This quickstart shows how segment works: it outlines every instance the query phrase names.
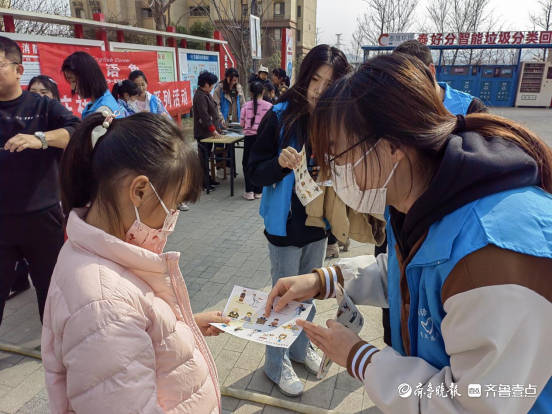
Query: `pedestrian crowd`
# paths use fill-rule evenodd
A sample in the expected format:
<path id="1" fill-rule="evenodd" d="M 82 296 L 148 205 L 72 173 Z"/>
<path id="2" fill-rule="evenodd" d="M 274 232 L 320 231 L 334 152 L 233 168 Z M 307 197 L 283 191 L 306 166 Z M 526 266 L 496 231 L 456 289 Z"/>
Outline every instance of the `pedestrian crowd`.
<path id="1" fill-rule="evenodd" d="M 81 51 L 67 57 L 60 68 L 73 93 L 90 100 L 79 119 L 60 103 L 56 83 L 46 75 L 33 78 L 26 91 L 21 88 L 22 52 L 14 41 L 0 35 L 0 323 L 7 298 L 34 285 L 43 326 L 41 348 L 51 413 L 221 413 L 221 393 L 215 364 L 204 337 L 222 333 L 210 323 L 230 321 L 219 311 L 193 313 L 179 264 L 180 252 L 164 251 L 181 211 L 225 178 L 229 161 L 224 144 L 201 142 L 207 138 L 222 138 L 230 129 L 244 135 L 243 169 L 246 201 L 259 200 L 271 267 L 272 287 L 263 317 L 294 300 L 311 303 L 346 294 L 354 304 L 382 307 L 386 347 L 381 350 L 333 319 L 322 326 L 312 323 L 317 307 L 299 325 L 304 329 L 289 349 L 266 346 L 264 372 L 283 394 L 297 398 L 305 389 L 295 370 L 299 364 L 315 375 L 323 362 L 319 350 L 361 382 L 372 401 L 385 413 L 552 413 L 552 230 L 552 151 L 535 133 L 513 121 L 490 113 L 482 101 L 439 82 L 429 48 L 414 41 L 406 41 L 390 54 L 375 56 L 354 71 L 341 49 L 319 44 L 305 56 L 291 85 L 285 70 L 261 67 L 244 88 L 239 82 L 239 70 L 229 67 L 220 83 L 215 73 L 201 72 L 193 99 L 194 144 L 188 142 L 158 98 L 149 92 L 146 74 L 137 70 L 110 90 L 95 58 Z M 536 388 L 532 398 L 472 398 L 468 392 L 474 384 L 524 384 Z M 376 254 L 339 259 L 339 244 L 346 248 L 350 239 L 377 245 Z M 458 390 L 453 398 L 418 398 L 402 391 L 417 386 Z M 338 258 L 334 266 L 323 266 L 328 255 Z M 211 161 L 218 167 L 213 177 L 208 168 Z"/>

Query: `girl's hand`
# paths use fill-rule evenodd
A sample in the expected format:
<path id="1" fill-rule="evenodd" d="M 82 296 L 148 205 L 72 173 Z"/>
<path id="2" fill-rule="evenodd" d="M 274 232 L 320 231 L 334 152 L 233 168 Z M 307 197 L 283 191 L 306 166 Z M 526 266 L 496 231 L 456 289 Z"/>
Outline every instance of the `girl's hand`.
<path id="1" fill-rule="evenodd" d="M 204 336 L 215 336 L 219 335 L 222 331 L 215 327 L 210 325 L 210 323 L 229 323 L 230 319 L 222 316 L 222 312 L 218 311 L 211 311 L 202 313 L 194 314 L 194 318 L 196 323 Z"/>
<path id="2" fill-rule="evenodd" d="M 347 359 L 350 352 L 354 345 L 358 343 L 361 339 L 358 335 L 348 328 L 333 320 L 328 320 L 326 324 L 328 328 L 323 327 L 304 320 L 298 320 L 297 325 L 302 327 L 309 339 L 329 357 L 334 362 L 343 367 L 347 367 Z"/>
<path id="3" fill-rule="evenodd" d="M 265 316 L 269 316 L 272 310 L 273 303 L 276 297 L 281 296 L 281 297 L 274 309 L 278 311 L 282 310 L 289 302 L 294 300 L 299 302 L 313 298 L 319 294 L 321 286 L 320 277 L 316 274 L 312 273 L 298 276 L 280 278 L 269 294 L 265 310 Z"/>
<path id="4" fill-rule="evenodd" d="M 283 168 L 287 168 L 292 170 L 296 168 L 301 164 L 302 158 L 300 154 L 294 148 L 290 146 L 282 150 L 279 156 L 278 161 L 279 165 Z"/>

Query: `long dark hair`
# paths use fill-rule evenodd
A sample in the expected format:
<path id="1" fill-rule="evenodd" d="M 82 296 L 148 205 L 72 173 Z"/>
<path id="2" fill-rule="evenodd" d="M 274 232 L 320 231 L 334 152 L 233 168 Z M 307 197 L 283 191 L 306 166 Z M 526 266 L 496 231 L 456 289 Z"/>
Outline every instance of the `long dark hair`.
<path id="1" fill-rule="evenodd" d="M 144 80 L 146 84 L 148 83 L 147 78 L 143 71 L 139 70 L 135 70 L 129 73 L 129 80 L 134 82 L 138 77 L 143 77 Z"/>
<path id="2" fill-rule="evenodd" d="M 123 96 L 126 92 L 130 96 L 135 96 L 139 95 L 139 89 L 133 81 L 129 80 L 124 80 L 115 83 L 112 89 L 112 94 L 116 100 L 123 99 Z"/>
<path id="3" fill-rule="evenodd" d="M 34 77 L 30 80 L 27 89 L 29 91 L 33 84 L 37 82 L 41 83 L 47 89 L 52 93 L 54 99 L 60 101 L 59 91 L 56 83 L 53 79 L 48 76 L 44 75 L 39 75 Z"/>
<path id="4" fill-rule="evenodd" d="M 227 69 L 226 68 L 225 75 L 223 82 L 223 91 L 226 93 L 230 93 L 231 89 L 230 90 L 230 85 L 227 80 L 229 77 L 232 78 L 237 77 L 239 80 L 239 74 L 238 70 L 232 67 Z"/>
<path id="5" fill-rule="evenodd" d="M 253 117 L 251 121 L 251 127 L 254 125 L 256 118 L 258 107 L 258 98 L 263 95 L 264 87 L 262 83 L 260 82 L 254 82 L 250 84 L 250 91 L 253 102 L 254 109 L 254 113 Z"/>
<path id="6" fill-rule="evenodd" d="M 294 131 L 298 128 L 304 133 L 298 135 L 299 144 L 304 144 L 306 140 L 309 120 L 309 107 L 307 99 L 307 91 L 311 80 L 321 66 L 326 65 L 331 66 L 333 70 L 332 79 L 335 81 L 350 72 L 351 68 L 344 53 L 340 50 L 325 44 L 321 44 L 311 49 L 302 62 L 295 84 L 280 97 L 279 102 L 288 102 L 288 106 L 284 112 L 282 119 L 282 123 L 284 127 L 284 146 L 288 145 Z"/>
<path id="7" fill-rule="evenodd" d="M 330 168 L 329 155 L 340 157 L 333 151 L 336 132 L 345 137 L 348 150 L 358 145 L 362 152 L 366 152 L 376 144 L 382 137 L 396 147 L 409 147 L 415 149 L 426 166 L 435 165 L 440 158 L 450 135 L 456 131 L 458 119 L 446 109 L 435 89 L 433 77 L 428 67 L 418 58 L 399 53 L 374 57 L 369 60 L 354 73 L 344 77 L 327 89 L 319 100 L 315 110 L 310 132 L 317 140 L 313 140 L 314 154 L 321 163 L 322 174 L 327 174 Z M 499 116 L 483 113 L 475 113 L 465 116 L 465 130 L 478 133 L 484 137 L 501 137 L 518 145 L 537 162 L 541 179 L 541 187 L 552 193 L 552 150 L 533 133 L 518 123 Z"/>
<path id="8" fill-rule="evenodd" d="M 61 166 L 61 184 L 63 209 L 67 215 L 72 208 L 82 207 L 97 200 L 102 213 L 110 217 L 112 230 L 116 232 L 120 230 L 120 221 L 116 202 L 120 181 L 126 174 L 133 173 L 146 175 L 162 197 L 175 188 L 180 189 L 184 186 L 186 191 L 180 195 L 180 201 L 196 201 L 201 193 L 202 175 L 198 155 L 185 139 L 181 130 L 171 121 L 160 115 L 148 113 L 139 113 L 126 118 L 113 120 L 106 133 L 97 142 L 93 149 L 91 142 L 92 130 L 103 123 L 105 119 L 101 113 L 94 113 L 85 119 L 73 134 L 63 156 Z"/>
<path id="9" fill-rule="evenodd" d="M 108 88 L 106 80 L 100 67 L 95 58 L 85 52 L 79 51 L 68 56 L 63 62 L 61 70 L 64 72 L 71 72 L 77 79 L 77 90 L 71 92 L 78 93 L 82 98 L 95 100 L 103 96 Z"/>

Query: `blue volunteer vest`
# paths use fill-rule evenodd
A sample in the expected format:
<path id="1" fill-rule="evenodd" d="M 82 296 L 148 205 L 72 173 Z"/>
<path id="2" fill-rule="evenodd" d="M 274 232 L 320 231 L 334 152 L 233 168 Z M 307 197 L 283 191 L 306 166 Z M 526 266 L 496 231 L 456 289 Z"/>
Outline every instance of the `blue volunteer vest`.
<path id="1" fill-rule="evenodd" d="M 471 103 L 474 98 L 472 95 L 466 93 L 452 88 L 446 83 L 439 82 L 438 84 L 442 87 L 445 91 L 444 105 L 448 111 L 455 115 L 467 115 L 468 110 Z"/>
<path id="2" fill-rule="evenodd" d="M 287 236 L 287 223 L 288 217 L 291 207 L 291 200 L 295 179 L 294 171 L 292 171 L 284 177 L 283 180 L 270 186 L 264 186 L 259 212 L 264 221 L 265 228 L 268 234 L 283 237 Z M 283 102 L 272 107 L 272 110 L 276 115 L 279 121 L 288 104 L 287 102 Z M 295 135 L 290 139 L 290 145 L 299 151 L 300 150 L 297 146 L 297 141 Z M 282 147 L 283 135 L 283 126 L 280 131 L 279 146 Z M 282 148 L 280 148 L 279 153 L 281 152 Z"/>
<path id="3" fill-rule="evenodd" d="M 230 109 L 231 103 L 226 97 L 224 91 L 224 89 L 222 89 L 221 94 L 220 104 L 221 112 L 224 118 L 224 120 L 228 120 L 229 111 Z M 241 106 L 240 104 L 239 93 L 236 98 L 237 100 L 237 115 L 238 119 L 236 120 L 231 121 L 233 122 L 240 122 L 241 110 Z"/>
<path id="4" fill-rule="evenodd" d="M 410 297 L 408 328 L 410 343 L 409 355 L 420 357 L 438 369 L 450 365 L 450 357 L 447 353 L 441 333 L 441 322 L 446 315 L 441 298 L 442 287 L 453 268 L 465 256 L 490 244 L 520 253 L 539 257 L 552 258 L 552 196 L 538 187 L 524 187 L 490 195 L 470 203 L 449 214 L 431 225 L 425 240 L 406 268 L 406 276 Z M 391 328 L 392 347 L 402 355 L 407 355 L 403 346 L 400 312 L 402 304 L 400 285 L 400 270 L 395 249 L 396 241 L 386 210 L 388 245 L 388 292 Z M 552 380 L 549 381 L 531 409 L 530 414 L 552 413 Z"/>
<path id="5" fill-rule="evenodd" d="M 115 99 L 109 90 L 106 90 L 104 94 L 101 97 L 90 103 L 86 106 L 82 113 L 82 119 L 84 119 L 91 114 L 95 113 L 100 107 L 105 106 L 109 108 L 113 113 L 119 112 L 116 118 L 123 118 L 125 111 L 119 104 Z"/>

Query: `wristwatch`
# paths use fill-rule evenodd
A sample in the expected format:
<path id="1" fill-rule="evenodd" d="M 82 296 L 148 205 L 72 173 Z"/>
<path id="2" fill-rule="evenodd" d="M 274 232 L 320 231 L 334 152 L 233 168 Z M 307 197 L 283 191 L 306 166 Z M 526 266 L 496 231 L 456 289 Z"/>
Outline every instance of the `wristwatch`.
<path id="1" fill-rule="evenodd" d="M 38 131 L 34 133 L 34 136 L 41 141 L 42 145 L 42 149 L 44 150 L 48 148 L 48 144 L 44 132 L 40 131 Z"/>

